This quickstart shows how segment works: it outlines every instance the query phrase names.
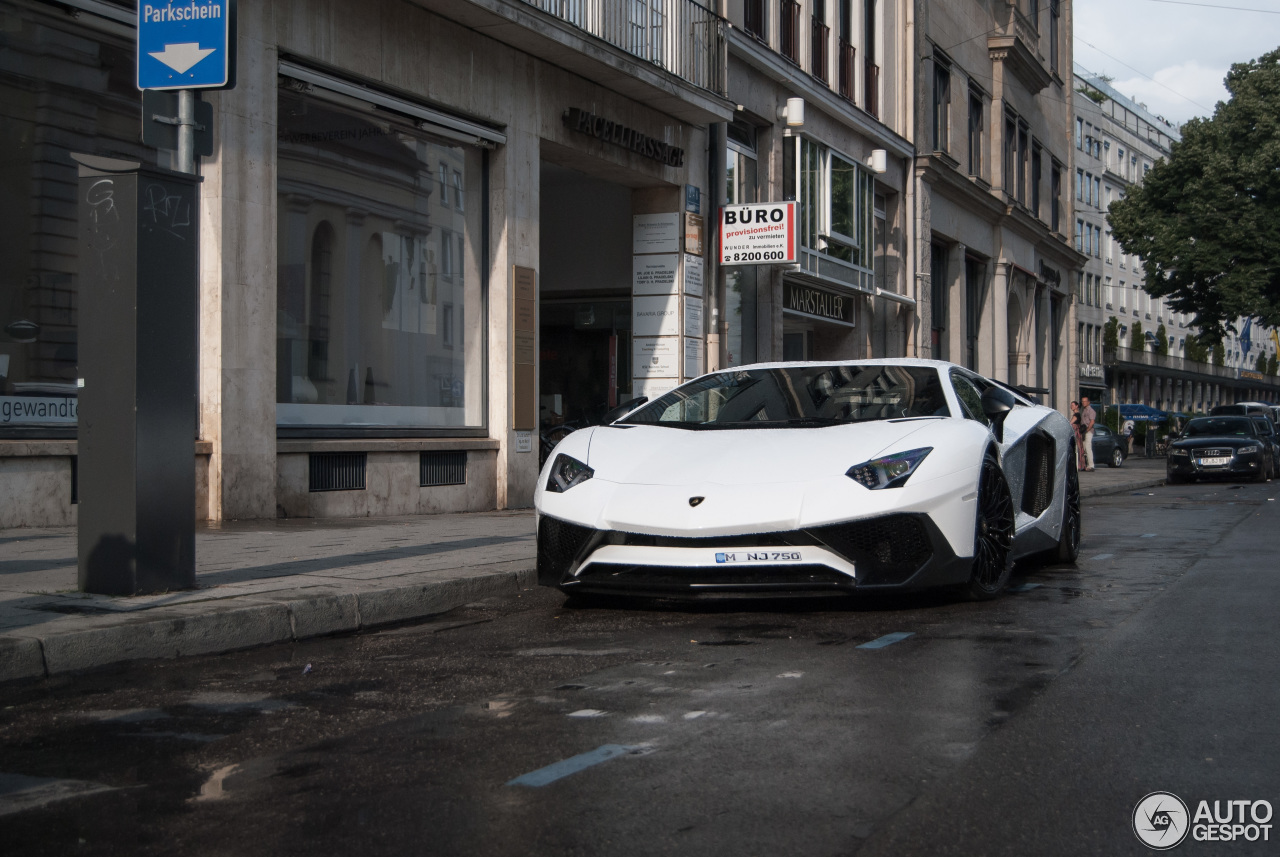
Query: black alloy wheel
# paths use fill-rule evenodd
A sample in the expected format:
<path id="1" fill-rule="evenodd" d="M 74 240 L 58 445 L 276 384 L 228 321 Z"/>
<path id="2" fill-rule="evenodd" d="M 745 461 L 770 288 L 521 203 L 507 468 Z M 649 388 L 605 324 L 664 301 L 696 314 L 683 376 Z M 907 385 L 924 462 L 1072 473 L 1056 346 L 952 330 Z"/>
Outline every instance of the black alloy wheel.
<path id="1" fill-rule="evenodd" d="M 997 462 L 988 456 L 982 464 L 978 489 L 978 506 L 976 515 L 974 557 L 971 578 L 967 587 L 967 595 L 974 600 L 989 600 L 999 596 L 1007 585 L 1011 572 L 1010 554 L 1014 531 L 1014 509 L 1010 490 Z"/>
<path id="2" fill-rule="evenodd" d="M 1058 563 L 1074 563 L 1078 557 L 1082 533 L 1081 498 L 1075 452 L 1073 448 L 1067 468 L 1067 476 L 1064 494 L 1064 505 L 1062 527 L 1054 558 Z M 1122 453 L 1117 448 L 1113 453 L 1113 460 Z"/>
<path id="3" fill-rule="evenodd" d="M 1121 467 L 1124 461 L 1124 455 L 1122 450 L 1118 446 L 1113 448 L 1110 458 L 1110 466 L 1113 468 L 1117 468 Z"/>

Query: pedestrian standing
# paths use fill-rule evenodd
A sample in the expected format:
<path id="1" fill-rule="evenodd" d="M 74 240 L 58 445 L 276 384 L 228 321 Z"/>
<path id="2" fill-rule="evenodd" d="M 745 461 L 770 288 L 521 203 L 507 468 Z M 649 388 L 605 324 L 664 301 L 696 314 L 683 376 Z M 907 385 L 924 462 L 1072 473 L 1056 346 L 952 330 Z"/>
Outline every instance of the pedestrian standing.
<path id="1" fill-rule="evenodd" d="M 1135 428 L 1134 421 L 1126 418 L 1123 424 L 1121 433 L 1125 440 L 1126 444 L 1126 456 L 1132 455 L 1133 437 Z"/>
<path id="2" fill-rule="evenodd" d="M 1083 436 L 1081 427 L 1080 404 L 1078 401 L 1071 401 L 1070 406 L 1071 415 L 1070 421 L 1076 440 L 1075 447 L 1077 462 L 1077 468 L 1080 470 L 1084 469 L 1086 465 L 1083 447 Z"/>
<path id="3" fill-rule="evenodd" d="M 1082 395 L 1080 412 L 1081 428 L 1084 440 L 1083 444 L 1086 464 L 1084 470 L 1089 471 L 1095 471 L 1092 444 L 1096 419 L 1096 411 L 1091 407 L 1089 398 Z"/>

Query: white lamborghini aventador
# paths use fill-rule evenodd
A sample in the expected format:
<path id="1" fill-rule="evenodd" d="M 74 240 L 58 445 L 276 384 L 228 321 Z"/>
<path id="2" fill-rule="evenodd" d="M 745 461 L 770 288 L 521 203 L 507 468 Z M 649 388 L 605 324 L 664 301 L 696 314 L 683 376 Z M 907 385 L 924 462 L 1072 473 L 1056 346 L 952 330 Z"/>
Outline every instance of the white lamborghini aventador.
<path id="1" fill-rule="evenodd" d="M 1073 431 L 1065 417 L 1006 386 L 949 363 L 914 359 L 885 359 L 829 363 L 784 363 L 743 366 L 699 377 L 607 424 L 571 433 L 557 446 L 540 475 L 536 494 L 538 583 L 581 594 L 627 593 L 668 597 L 707 594 L 845 592 L 954 586 L 976 599 L 994 598 L 1006 587 L 1014 559 L 1042 551 L 1063 562 L 1075 561 L 1082 524 Z"/>

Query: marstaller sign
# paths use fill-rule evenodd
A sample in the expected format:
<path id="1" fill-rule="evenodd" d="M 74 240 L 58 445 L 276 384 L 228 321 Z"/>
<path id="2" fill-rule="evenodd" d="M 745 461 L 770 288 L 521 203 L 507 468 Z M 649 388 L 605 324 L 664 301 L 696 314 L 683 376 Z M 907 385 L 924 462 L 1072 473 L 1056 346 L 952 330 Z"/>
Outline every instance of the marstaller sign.
<path id="1" fill-rule="evenodd" d="M 565 124 L 575 130 L 628 149 L 638 155 L 656 160 L 668 166 L 675 167 L 683 167 L 684 153 L 682 148 L 675 147 L 615 122 L 577 108 L 569 108 L 564 115 Z"/>
<path id="2" fill-rule="evenodd" d="M 854 305 L 853 297 L 798 284 L 789 281 L 784 284 L 786 288 L 784 303 L 785 309 L 852 325 L 854 321 L 853 315 Z"/>

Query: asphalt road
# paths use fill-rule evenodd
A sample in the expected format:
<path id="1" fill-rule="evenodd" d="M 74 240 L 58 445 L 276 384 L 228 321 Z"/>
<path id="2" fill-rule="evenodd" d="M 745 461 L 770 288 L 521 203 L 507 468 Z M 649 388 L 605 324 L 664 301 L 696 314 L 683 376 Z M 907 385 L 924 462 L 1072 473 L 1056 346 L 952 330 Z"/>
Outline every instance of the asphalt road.
<path id="1" fill-rule="evenodd" d="M 0 688 L 0 854 L 287 855 L 1019 855 L 1147 854 L 1131 828 L 1134 807 L 1147 793 L 1164 790 L 1181 797 L 1194 815 L 1199 801 L 1264 800 L 1280 807 L 1279 575 L 1273 552 L 1280 526 L 1280 483 L 1164 487 L 1086 501 L 1084 547 L 1079 565 L 1021 568 L 1010 594 L 993 604 L 956 603 L 938 596 L 826 601 L 575 607 L 545 589 L 471 606 L 417 625 L 220 656 L 166 661 Z M 1223 855 L 1280 853 L 1277 818 L 1268 841 L 1199 842 L 1189 836 L 1171 853 Z"/>

